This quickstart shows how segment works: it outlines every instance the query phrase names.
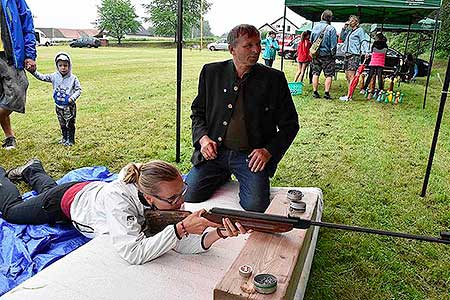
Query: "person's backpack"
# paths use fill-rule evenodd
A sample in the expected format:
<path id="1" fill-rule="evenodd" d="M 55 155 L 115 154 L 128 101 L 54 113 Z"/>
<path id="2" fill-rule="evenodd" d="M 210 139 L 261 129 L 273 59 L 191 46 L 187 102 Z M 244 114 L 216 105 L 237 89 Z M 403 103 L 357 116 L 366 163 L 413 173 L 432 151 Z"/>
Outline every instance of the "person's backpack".
<path id="1" fill-rule="evenodd" d="M 316 58 L 318 56 L 318 52 L 321 44 L 324 37 L 325 31 L 327 29 L 328 25 L 326 25 L 322 30 L 320 33 L 318 38 L 313 42 L 309 51 L 310 55 L 312 58 Z"/>

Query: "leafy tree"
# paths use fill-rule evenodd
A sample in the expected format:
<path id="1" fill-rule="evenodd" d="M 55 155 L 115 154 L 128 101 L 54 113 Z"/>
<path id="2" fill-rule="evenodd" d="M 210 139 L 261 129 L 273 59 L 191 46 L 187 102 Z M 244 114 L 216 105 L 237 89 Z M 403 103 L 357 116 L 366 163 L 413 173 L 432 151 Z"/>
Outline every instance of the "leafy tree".
<path id="1" fill-rule="evenodd" d="M 100 6 L 98 6 L 98 12 L 99 18 L 97 27 L 101 30 L 107 31 L 110 36 L 117 38 L 119 45 L 126 34 L 137 31 L 140 25 L 139 21 L 136 20 L 137 17 L 134 6 L 131 4 L 130 0 L 102 0 Z"/>
<path id="2" fill-rule="evenodd" d="M 449 19 L 450 11 L 450 0 L 443 0 L 442 3 L 440 17 L 441 22 L 441 26 L 437 43 L 437 50 L 441 56 L 448 56 L 450 53 L 450 17 Z"/>
<path id="3" fill-rule="evenodd" d="M 204 19 L 203 24 L 203 37 L 210 37 L 215 35 L 213 34 L 212 34 L 210 25 L 208 21 Z M 195 25 L 193 29 L 192 27 L 191 36 L 192 38 L 196 38 L 200 37 L 201 32 L 200 31 L 200 25 Z"/>
<path id="4" fill-rule="evenodd" d="M 150 3 L 143 5 L 148 16 L 143 18 L 147 22 L 151 22 L 155 30 L 155 35 L 168 36 L 175 36 L 177 25 L 177 16 L 178 0 L 150 0 Z M 200 28 L 201 4 L 203 1 L 203 16 L 210 9 L 211 5 L 207 0 L 183 0 L 183 36 L 186 37 L 190 36 L 192 28 Z"/>

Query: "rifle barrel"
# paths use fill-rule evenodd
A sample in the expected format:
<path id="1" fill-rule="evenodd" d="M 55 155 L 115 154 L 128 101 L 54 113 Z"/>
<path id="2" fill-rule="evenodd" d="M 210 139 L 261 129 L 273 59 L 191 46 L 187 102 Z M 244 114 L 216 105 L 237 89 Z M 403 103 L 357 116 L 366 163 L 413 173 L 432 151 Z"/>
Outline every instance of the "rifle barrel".
<path id="1" fill-rule="evenodd" d="M 381 235 L 396 237 L 401 238 L 418 240 L 423 241 L 439 243 L 450 244 L 450 240 L 446 239 L 442 239 L 434 237 L 418 235 L 396 232 L 367 228 L 340 224 L 330 223 L 325 222 L 311 221 L 311 225 L 314 226 L 326 227 L 336 229 L 374 234 Z"/>

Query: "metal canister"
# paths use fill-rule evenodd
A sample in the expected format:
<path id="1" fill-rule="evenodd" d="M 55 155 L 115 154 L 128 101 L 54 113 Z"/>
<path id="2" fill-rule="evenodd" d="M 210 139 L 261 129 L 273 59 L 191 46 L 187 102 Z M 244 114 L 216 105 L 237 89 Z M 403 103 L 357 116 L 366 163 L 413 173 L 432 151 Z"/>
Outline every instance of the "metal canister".
<path id="1" fill-rule="evenodd" d="M 274 275 L 265 273 L 261 274 L 259 274 L 254 277 L 253 282 L 255 289 L 258 293 L 265 294 L 270 294 L 275 292 L 277 288 L 277 279 Z"/>

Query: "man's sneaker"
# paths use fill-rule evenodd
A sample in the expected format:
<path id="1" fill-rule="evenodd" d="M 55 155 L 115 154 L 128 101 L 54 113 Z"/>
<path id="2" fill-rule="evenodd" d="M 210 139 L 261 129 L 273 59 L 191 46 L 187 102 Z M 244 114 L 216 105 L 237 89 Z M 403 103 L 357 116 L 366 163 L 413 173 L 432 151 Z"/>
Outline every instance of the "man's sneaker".
<path id="1" fill-rule="evenodd" d="M 66 139 L 62 138 L 58 141 L 58 144 L 65 145 L 65 143 L 68 141 Z"/>
<path id="2" fill-rule="evenodd" d="M 320 98 L 320 94 L 316 91 L 314 91 L 313 94 L 313 98 Z"/>
<path id="3" fill-rule="evenodd" d="M 34 158 L 30 160 L 25 164 L 24 165 L 13 168 L 7 171 L 6 174 L 7 178 L 12 181 L 17 181 L 23 179 L 22 174 L 25 169 L 33 164 L 41 164 L 41 161 L 35 158 Z"/>
<path id="4" fill-rule="evenodd" d="M 348 97 L 349 96 L 343 96 L 339 98 L 341 101 L 345 101 L 346 102 L 350 100 Z"/>
<path id="5" fill-rule="evenodd" d="M 73 146 L 74 144 L 74 143 L 68 140 L 62 145 L 69 147 Z"/>
<path id="6" fill-rule="evenodd" d="M 11 150 L 16 148 L 16 140 L 14 136 L 10 136 L 12 137 L 7 137 L 4 141 L 2 145 L 2 149 L 3 148 L 6 150 Z"/>
<path id="7" fill-rule="evenodd" d="M 325 92 L 324 97 L 324 99 L 329 100 L 333 99 L 332 98 L 330 94 L 328 93 L 330 92 Z"/>

